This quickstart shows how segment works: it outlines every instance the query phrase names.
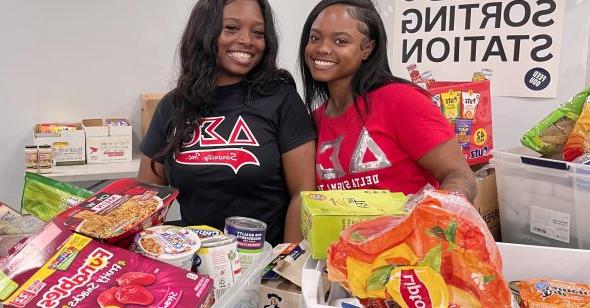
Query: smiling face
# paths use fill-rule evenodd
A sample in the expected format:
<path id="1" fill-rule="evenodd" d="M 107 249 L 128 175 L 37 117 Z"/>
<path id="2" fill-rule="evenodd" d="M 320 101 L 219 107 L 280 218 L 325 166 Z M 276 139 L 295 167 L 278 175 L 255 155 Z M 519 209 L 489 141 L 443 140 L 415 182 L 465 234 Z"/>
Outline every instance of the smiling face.
<path id="1" fill-rule="evenodd" d="M 217 85 L 227 85 L 240 82 L 250 71 L 260 63 L 265 49 L 265 36 L 264 19 L 261 8 L 257 1 L 253 0 L 234 0 L 224 6 L 223 13 L 222 30 L 218 39 L 218 54 L 221 70 L 217 78 Z"/>
<path id="2" fill-rule="evenodd" d="M 371 53 L 373 44 L 359 29 L 365 25 L 353 18 L 348 12 L 348 7 L 341 5 L 332 5 L 323 10 L 314 21 L 312 25 L 309 37 L 305 50 L 305 60 L 313 78 L 318 81 L 330 83 L 335 82 L 344 82 L 349 84 L 356 73 L 362 65 L 363 60 L 366 60 Z"/>

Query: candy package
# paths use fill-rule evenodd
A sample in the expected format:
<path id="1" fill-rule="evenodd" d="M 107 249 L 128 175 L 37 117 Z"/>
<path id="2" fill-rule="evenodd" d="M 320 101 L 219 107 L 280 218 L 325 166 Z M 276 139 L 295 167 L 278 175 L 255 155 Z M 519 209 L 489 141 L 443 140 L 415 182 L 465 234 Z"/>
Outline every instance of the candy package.
<path id="1" fill-rule="evenodd" d="M 590 86 L 573 97 L 564 105 L 555 110 L 537 124 L 522 137 L 521 142 L 523 145 L 545 156 L 551 156 L 556 154 L 560 154 L 563 150 L 564 145 L 568 139 L 575 124 L 582 111 L 586 99 L 590 94 Z"/>
<path id="2" fill-rule="evenodd" d="M 420 200 L 408 202 L 408 206 L 416 205 L 407 217 L 386 216 L 356 224 L 343 231 L 338 242 L 331 245 L 328 252 L 328 273 L 330 280 L 338 282 L 367 306 L 384 307 L 395 304 L 401 307 L 416 307 L 428 303 L 425 307 L 510 307 L 511 301 L 510 291 L 503 277 L 501 256 L 492 236 L 478 212 L 467 200 L 462 197 L 444 192 L 431 190 L 415 195 Z"/>
<path id="3" fill-rule="evenodd" d="M 581 113 L 576 122 L 564 146 L 563 156 L 565 161 L 574 161 L 579 157 L 587 153 L 590 153 L 590 94 L 587 98 Z"/>

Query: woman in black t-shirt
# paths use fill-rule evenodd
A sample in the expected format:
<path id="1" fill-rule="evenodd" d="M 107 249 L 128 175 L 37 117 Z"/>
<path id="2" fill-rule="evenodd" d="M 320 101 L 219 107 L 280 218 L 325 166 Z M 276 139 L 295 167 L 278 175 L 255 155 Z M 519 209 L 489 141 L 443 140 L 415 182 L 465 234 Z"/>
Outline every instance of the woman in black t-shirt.
<path id="1" fill-rule="evenodd" d="M 300 190 L 315 190 L 314 161 L 316 135 L 308 111 L 296 91 L 294 81 L 289 73 L 276 67 L 278 43 L 270 7 L 266 0 L 199 0 L 193 10 L 181 40 L 179 51 L 181 68 L 177 86 L 160 101 L 146 135 L 139 147 L 143 153 L 138 178 L 144 181 L 177 187 L 180 191 L 179 200 L 183 225 L 205 224 L 222 229 L 226 216 L 244 216 L 258 219 L 268 223 L 267 240 L 274 245 L 280 242 L 296 242 L 302 239 L 299 224 Z"/>

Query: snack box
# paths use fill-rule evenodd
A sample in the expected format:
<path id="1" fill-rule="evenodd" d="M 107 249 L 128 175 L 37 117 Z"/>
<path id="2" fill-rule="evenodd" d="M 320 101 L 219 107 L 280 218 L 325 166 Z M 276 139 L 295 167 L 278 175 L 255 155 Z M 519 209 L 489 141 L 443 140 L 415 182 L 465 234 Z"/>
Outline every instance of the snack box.
<path id="1" fill-rule="evenodd" d="M 86 160 L 88 164 L 97 163 L 122 162 L 131 161 L 132 157 L 132 127 L 127 119 L 84 119 L 82 122 L 86 137 Z"/>
<path id="2" fill-rule="evenodd" d="M 40 232 L 25 242 L 23 246 L 0 265 L 0 298 L 5 306 L 12 307 L 124 307 L 128 308 L 137 307 L 210 307 L 213 302 L 212 292 L 213 283 L 210 278 L 177 268 L 142 256 L 120 248 L 97 242 L 85 236 L 74 233 L 51 222 Z"/>
<path id="3" fill-rule="evenodd" d="M 407 215 L 404 206 L 407 201 L 407 197 L 401 193 L 394 193 L 384 190 L 334 190 L 330 191 L 306 191 L 301 193 L 301 227 L 304 237 L 308 241 L 313 259 L 325 259 L 329 244 L 338 240 L 341 231 L 353 224 L 384 215 Z"/>
<path id="4" fill-rule="evenodd" d="M 141 182 L 134 179 L 121 179 L 112 183 L 88 199 L 57 216 L 57 221 L 62 222 L 73 231 L 123 247 L 129 247 L 134 235 L 146 228 L 163 223 L 170 205 L 177 195 L 179 190 L 170 187 L 150 184 Z"/>
<path id="5" fill-rule="evenodd" d="M 78 165 L 86 163 L 85 141 L 85 132 L 82 128 L 81 123 L 67 124 L 52 124 L 38 124 L 33 127 L 34 143 L 36 145 L 41 145 L 48 144 L 52 146 L 54 164 L 58 166 L 63 165 Z"/>

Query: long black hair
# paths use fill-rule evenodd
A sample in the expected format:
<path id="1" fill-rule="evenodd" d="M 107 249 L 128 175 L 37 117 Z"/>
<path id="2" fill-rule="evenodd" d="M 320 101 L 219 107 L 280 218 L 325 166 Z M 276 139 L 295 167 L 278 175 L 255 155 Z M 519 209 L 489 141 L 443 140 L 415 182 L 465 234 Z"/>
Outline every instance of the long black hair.
<path id="1" fill-rule="evenodd" d="M 195 130 L 201 123 L 201 119 L 211 113 L 214 102 L 213 96 L 216 88 L 216 79 L 221 70 L 218 55 L 218 39 L 222 30 L 223 7 L 234 0 L 199 0 L 193 8 L 179 45 L 180 75 L 172 95 L 174 108 L 173 123 L 174 134 L 170 136 L 167 145 L 152 159 L 152 170 L 156 175 L 154 162 L 173 153 L 177 153 L 184 143 L 191 137 Z M 266 96 L 273 94 L 281 82 L 296 86 L 293 78 L 287 71 L 277 68 L 278 42 L 277 34 L 272 10 L 267 0 L 256 0 L 261 8 L 264 21 L 265 48 L 262 57 L 261 62 L 246 75 L 244 80 L 247 86 L 247 99 L 254 95 Z"/>
<path id="2" fill-rule="evenodd" d="M 333 5 L 342 5 L 347 7 L 347 11 L 351 17 L 363 24 L 358 30 L 367 37 L 369 41 L 374 41 L 374 47 L 372 52 L 369 56 L 363 63 L 352 79 L 352 90 L 355 101 L 358 96 L 362 96 L 366 103 L 366 111 L 368 112 L 369 105 L 366 94 L 370 91 L 389 83 L 402 83 L 416 86 L 407 80 L 394 76 L 391 71 L 389 66 L 387 54 L 387 37 L 383 22 L 372 1 L 368 0 L 321 0 L 313 9 L 305 22 L 300 40 L 299 53 L 299 66 L 304 85 L 305 101 L 311 110 L 317 102 L 322 102 L 328 99 L 330 95 L 329 90 L 326 83 L 317 81 L 312 77 L 310 69 L 307 66 L 305 60 L 305 51 L 310 35 L 312 24 L 320 13 L 326 8 Z"/>

